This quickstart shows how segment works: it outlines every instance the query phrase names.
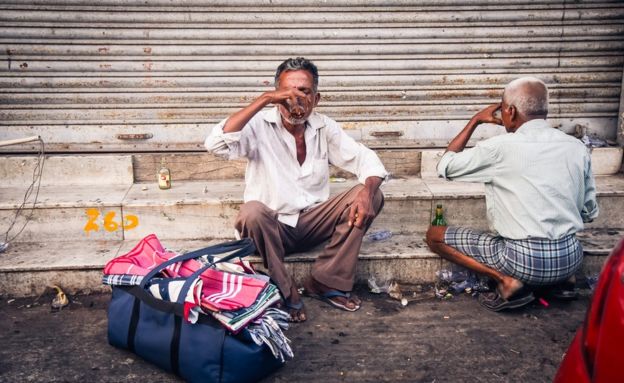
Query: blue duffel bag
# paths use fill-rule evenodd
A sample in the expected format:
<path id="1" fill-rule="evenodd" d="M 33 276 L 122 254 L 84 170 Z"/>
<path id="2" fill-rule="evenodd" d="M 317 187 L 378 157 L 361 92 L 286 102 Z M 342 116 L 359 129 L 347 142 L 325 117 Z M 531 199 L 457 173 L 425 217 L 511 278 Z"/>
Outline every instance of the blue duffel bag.
<path id="1" fill-rule="evenodd" d="M 111 345 L 133 352 L 148 361 L 191 382 L 256 382 L 274 371 L 284 364 L 275 358 L 267 347 L 257 345 L 245 330 L 235 335 L 226 330 L 222 325 L 209 315 L 199 315 L 198 321 L 192 325 L 183 319 L 183 301 L 194 279 L 208 267 L 212 267 L 214 263 L 203 268 L 188 277 L 181 291 L 177 302 L 163 301 L 152 296 L 146 289 L 149 281 L 167 266 L 205 255 L 219 254 L 234 251 L 234 253 L 223 258 L 219 262 L 252 254 L 256 249 L 250 239 L 244 239 L 202 249 L 179 256 L 161 264 L 144 277 L 139 286 L 114 286 L 108 312 L 108 340 Z"/>

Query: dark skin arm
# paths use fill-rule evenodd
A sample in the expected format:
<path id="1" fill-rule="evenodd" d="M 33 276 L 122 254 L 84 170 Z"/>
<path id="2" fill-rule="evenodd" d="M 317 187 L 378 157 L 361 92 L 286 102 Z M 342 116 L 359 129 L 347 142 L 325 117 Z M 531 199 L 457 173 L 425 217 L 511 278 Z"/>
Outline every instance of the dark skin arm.
<path id="1" fill-rule="evenodd" d="M 266 106 L 270 104 L 285 104 L 288 99 L 292 100 L 295 104 L 297 97 L 304 98 L 307 96 L 302 92 L 295 88 L 289 88 L 287 89 L 280 89 L 266 92 L 256 99 L 251 104 L 231 115 L 226 122 L 223 128 L 223 132 L 226 133 L 237 132 L 243 129 L 243 128 L 251 118 Z"/>
<path id="2" fill-rule="evenodd" d="M 371 176 L 365 180 L 364 188 L 359 192 L 350 208 L 348 226 L 354 226 L 360 229 L 365 228 L 371 221 L 374 217 L 375 212 L 374 212 L 372 203 L 373 199 L 383 180 L 381 177 Z"/>
<path id="3" fill-rule="evenodd" d="M 490 123 L 500 125 L 502 125 L 502 121 L 498 118 L 494 116 L 494 113 L 502 107 L 500 103 L 489 105 L 489 106 L 475 114 L 464 128 L 449 144 L 446 151 L 459 152 L 463 151 L 467 143 L 478 126 L 483 123 Z"/>

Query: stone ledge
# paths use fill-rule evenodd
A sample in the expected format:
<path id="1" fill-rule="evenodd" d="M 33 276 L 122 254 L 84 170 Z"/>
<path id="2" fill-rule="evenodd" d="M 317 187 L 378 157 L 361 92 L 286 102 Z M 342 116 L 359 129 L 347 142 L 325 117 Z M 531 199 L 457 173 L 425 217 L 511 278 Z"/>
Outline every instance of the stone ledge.
<path id="1" fill-rule="evenodd" d="M 37 296 L 50 284 L 59 284 L 69 293 L 80 291 L 105 291 L 109 288 L 101 285 L 101 271 L 108 260 L 127 252 L 136 245 L 137 241 L 51 242 L 16 243 L 0 256 L 0 289 L 2 295 L 15 296 Z M 423 240 L 424 232 L 413 235 L 396 235 L 384 241 L 372 242 L 365 240 L 361 251 L 356 279 L 358 283 L 364 283 L 372 275 L 382 279 L 395 279 L 401 282 L 430 283 L 435 281 L 435 272 L 446 264 L 426 247 Z M 624 229 L 604 229 L 580 233 L 579 237 L 583 243 L 586 256 L 582 270 L 586 274 L 594 274 L 598 272 L 610 251 L 624 234 Z M 285 260 L 286 267 L 299 283 L 309 274 L 314 259 L 322 250 L 322 245 L 310 252 L 288 255 Z M 225 241 L 210 239 L 196 239 L 194 240 L 163 240 L 163 245 L 173 250 L 185 252 Z M 261 259 L 253 255 L 249 260 L 262 270 Z"/>

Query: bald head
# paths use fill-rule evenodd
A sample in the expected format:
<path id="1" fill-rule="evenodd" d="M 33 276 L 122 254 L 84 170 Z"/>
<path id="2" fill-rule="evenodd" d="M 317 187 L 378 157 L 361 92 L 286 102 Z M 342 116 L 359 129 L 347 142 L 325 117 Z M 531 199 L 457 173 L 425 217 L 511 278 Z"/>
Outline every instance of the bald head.
<path id="1" fill-rule="evenodd" d="M 526 121 L 534 119 L 546 119 L 548 112 L 548 90 L 544 82 L 539 79 L 532 77 L 521 77 L 511 82 L 505 87 L 503 95 L 503 100 L 506 105 L 515 107 L 519 115 Z"/>

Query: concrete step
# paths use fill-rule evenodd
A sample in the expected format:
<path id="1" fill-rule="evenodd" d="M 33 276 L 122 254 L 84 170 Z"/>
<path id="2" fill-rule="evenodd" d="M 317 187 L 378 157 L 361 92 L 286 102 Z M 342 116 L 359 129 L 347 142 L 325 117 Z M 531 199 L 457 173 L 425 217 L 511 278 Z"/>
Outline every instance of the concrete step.
<path id="1" fill-rule="evenodd" d="M 39 194 L 39 201 L 30 221 L 17 240 L 24 242 L 76 240 L 117 240 L 126 239 L 137 240 L 153 232 L 165 239 L 231 238 L 233 231 L 233 223 L 243 198 L 244 182 L 236 180 L 188 181 L 174 183 L 170 190 L 159 190 L 155 183 L 137 183 L 130 185 L 103 185 L 85 186 L 59 185 L 42 187 Z M 425 232 L 434 214 L 436 204 L 442 204 L 445 209 L 447 221 L 451 224 L 487 229 L 486 211 L 483 184 L 451 182 L 440 179 L 411 178 L 393 179 L 382 186 L 386 200 L 383 211 L 373 224 L 372 230 L 388 230 L 398 234 Z M 600 216 L 587 228 L 624 228 L 624 216 L 620 213 L 624 205 L 624 176 L 596 176 Z M 6 230 L 23 198 L 23 190 L 16 188 L 1 188 L 3 199 L 0 203 L 0 229 Z M 337 194 L 355 185 L 355 180 L 331 184 L 331 195 Z"/>
<path id="2" fill-rule="evenodd" d="M 36 296 L 41 294 L 49 284 L 61 286 L 68 293 L 107 291 L 108 287 L 101 284 L 102 269 L 107 261 L 119 255 L 127 253 L 139 241 L 133 240 L 94 241 L 44 241 L 15 243 L 4 253 L 0 255 L 0 295 L 13 297 Z M 449 266 L 428 249 L 423 240 L 424 233 L 420 232 L 412 235 L 394 235 L 389 239 L 375 242 L 365 239 L 361 251 L 357 274 L 357 283 L 365 283 L 370 276 L 374 276 L 379 280 L 394 280 L 407 283 L 432 283 L 436 280 L 435 271 Z M 624 234 L 624 230 L 603 229 L 591 230 L 579 234 L 586 254 L 581 272 L 584 276 L 597 274 L 610 251 Z M 299 283 L 308 275 L 315 257 L 322 251 L 322 246 L 309 252 L 289 255 L 286 259 L 286 266 Z M 203 240 L 163 240 L 162 242 L 167 248 L 180 252 L 186 252 L 224 241 L 223 239 Z M 249 258 L 258 268 L 262 269 L 261 259 L 255 256 Z"/>
<path id="3" fill-rule="evenodd" d="M 75 184 L 118 184 L 130 182 L 151 183 L 156 181 L 156 175 L 163 162 L 170 170 L 174 182 L 184 181 L 238 180 L 244 179 L 246 160 L 228 161 L 203 151 L 196 152 L 152 152 L 131 154 L 116 154 L 46 155 L 42 185 Z M 393 148 L 380 147 L 373 148 L 391 174 L 396 177 L 407 177 L 420 176 L 424 178 L 437 178 L 435 167 L 444 150 L 405 147 Z M 32 179 L 32 171 L 37 157 L 30 155 L 1 155 L 0 160 L 0 175 L 5 181 L 3 187 L 11 186 L 26 187 Z M 592 149 L 592 167 L 595 175 L 612 175 L 621 171 L 623 147 L 608 147 Z M 331 167 L 331 175 L 339 177 L 353 178 L 353 176 L 337 168 Z"/>
<path id="4" fill-rule="evenodd" d="M 73 186 L 80 185 L 85 186 L 130 185 L 134 182 L 133 174 L 132 155 L 114 155 L 45 155 L 43 167 L 41 186 Z M 33 181 L 33 171 L 39 158 L 31 155 L 13 155 L 11 156 L 0 156 L 0 176 L 3 181 L 1 188 L 12 187 L 24 189 Z"/>
<path id="5" fill-rule="evenodd" d="M 171 173 L 173 182 L 195 180 L 244 179 L 246 159 L 228 161 L 206 152 L 172 153 L 156 152 L 158 153 L 138 153 L 133 155 L 134 178 L 136 182 L 155 182 L 156 174 L 164 161 Z M 396 176 L 403 177 L 418 176 L 420 172 L 422 150 L 401 148 L 395 149 L 374 149 L 389 172 Z M 330 175 L 338 177 L 353 178 L 351 174 L 331 166 Z"/>
<path id="6" fill-rule="evenodd" d="M 205 152 L 179 153 L 160 153 L 142 153 L 133 155 L 134 178 L 136 182 L 154 182 L 156 174 L 163 161 L 170 170 L 174 181 L 203 180 L 230 179 L 244 179 L 246 160 L 228 161 Z M 400 148 L 391 149 L 380 147 L 374 149 L 390 173 L 396 177 L 404 177 L 421 176 L 425 178 L 438 178 L 434 168 L 445 150 L 442 149 Z M 612 175 L 621 171 L 623 148 L 619 147 L 608 147 L 606 148 L 593 148 L 592 153 L 592 170 L 595 175 Z M 341 177 L 352 178 L 353 176 L 337 168 L 331 167 L 331 175 Z"/>

